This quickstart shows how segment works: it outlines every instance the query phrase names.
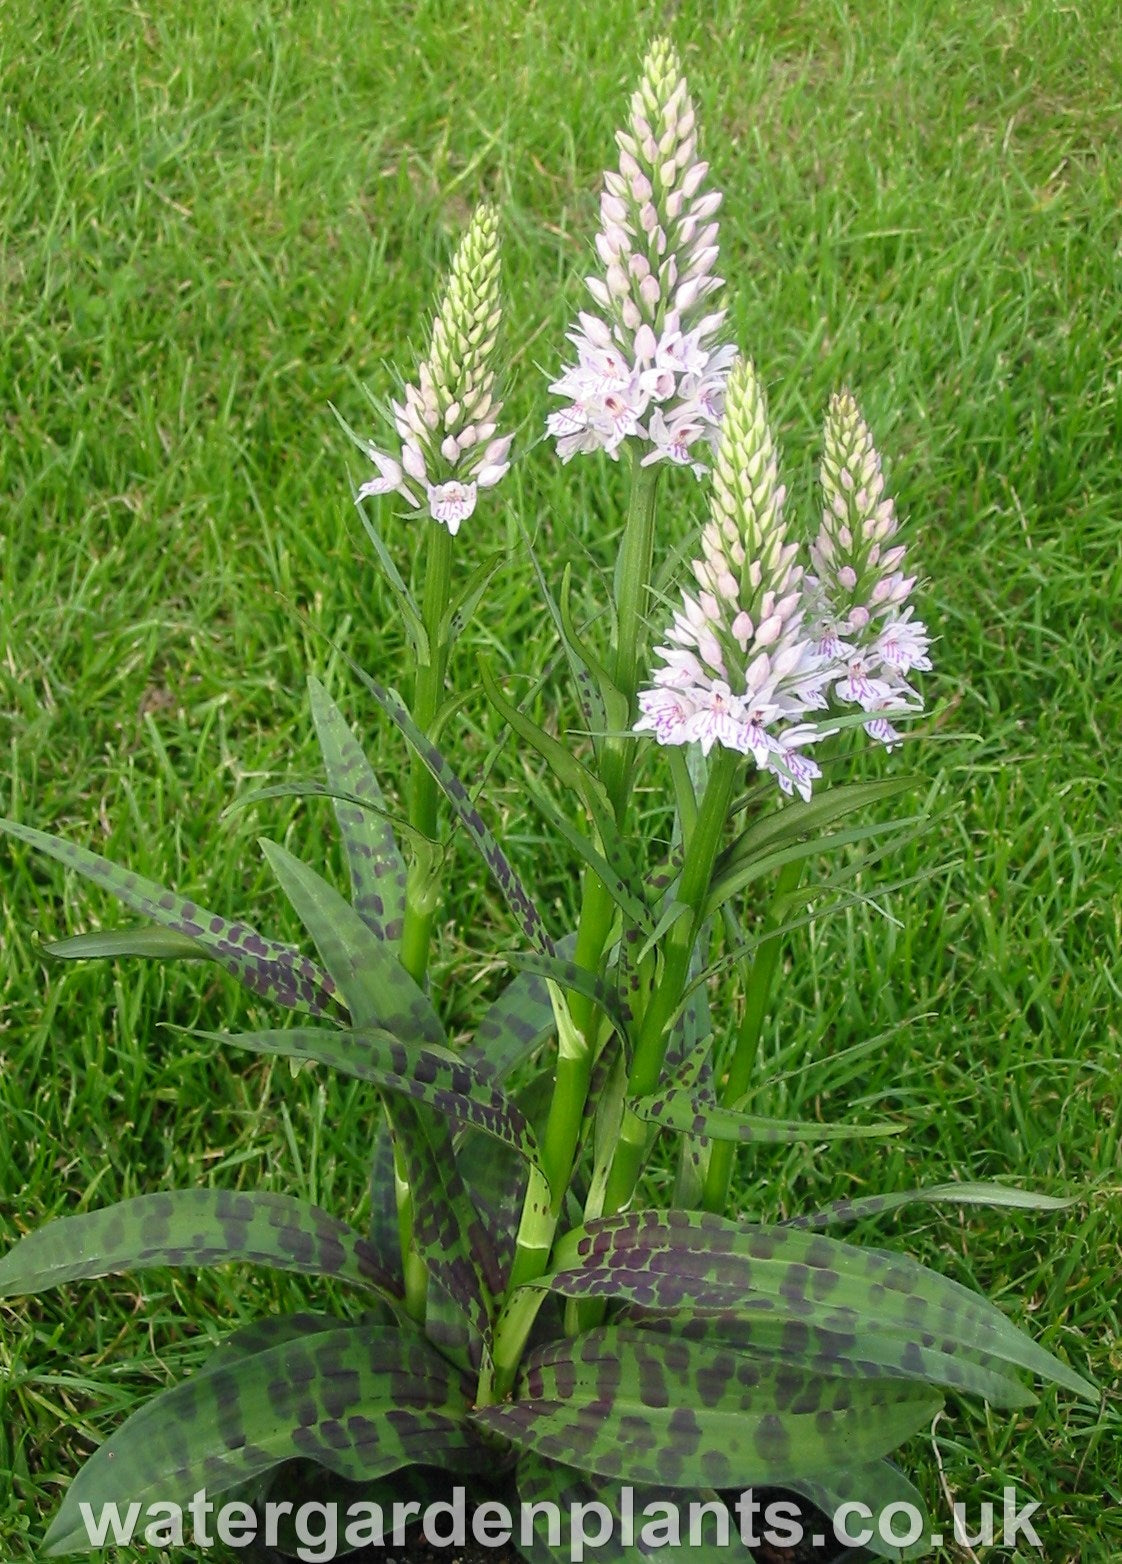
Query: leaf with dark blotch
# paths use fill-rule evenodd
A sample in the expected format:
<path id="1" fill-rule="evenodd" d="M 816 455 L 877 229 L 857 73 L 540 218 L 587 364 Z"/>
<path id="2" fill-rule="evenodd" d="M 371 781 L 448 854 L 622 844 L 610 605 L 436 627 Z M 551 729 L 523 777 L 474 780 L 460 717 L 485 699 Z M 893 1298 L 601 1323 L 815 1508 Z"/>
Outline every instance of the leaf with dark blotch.
<path id="1" fill-rule="evenodd" d="M 248 989 L 285 1007 L 315 1014 L 338 1013 L 335 985 L 327 973 L 290 946 L 264 937 L 245 922 L 229 921 L 139 875 L 133 873 L 80 846 L 9 820 L 0 819 L 0 831 L 16 838 L 99 884 L 135 912 L 192 941 L 198 954 L 218 963 Z"/>
<path id="2" fill-rule="evenodd" d="M 538 949 L 552 956 L 554 948 L 538 909 L 475 807 L 466 786 L 437 749 L 417 726 L 400 700 L 388 690 L 352 663 L 355 672 L 406 738 L 447 798 L 460 822 L 490 870 L 525 936 Z"/>
<path id="3" fill-rule="evenodd" d="M 618 998 L 609 984 L 573 961 L 554 956 L 545 956 L 516 951 L 504 952 L 504 960 L 521 971 L 533 972 L 556 983 L 563 989 L 579 993 L 592 1000 L 618 1028 L 625 1031 L 629 1017 L 623 1012 Z"/>
<path id="4" fill-rule="evenodd" d="M 737 1522 L 714 1490 L 699 1488 L 690 1494 L 690 1502 L 712 1507 L 697 1523 L 703 1527 L 695 1540 L 690 1534 L 689 1513 L 680 1493 L 666 1487 L 587 1475 L 573 1468 L 543 1459 L 530 1450 L 520 1456 L 513 1480 L 520 1505 L 553 1504 L 561 1520 L 558 1542 L 551 1546 L 546 1520 L 549 1510 L 536 1517 L 531 1541 L 519 1543 L 519 1554 L 531 1564 L 570 1564 L 574 1557 L 572 1527 L 575 1505 L 589 1506 L 603 1504 L 614 1520 L 610 1536 L 587 1555 L 599 1564 L 629 1564 L 634 1561 L 668 1556 L 642 1539 L 644 1524 L 661 1525 L 653 1516 L 664 1512 L 645 1513 L 647 1506 L 670 1504 L 681 1512 L 680 1537 L 689 1559 L 704 1564 L 726 1564 L 738 1554 L 719 1544 L 722 1535 L 733 1541 L 737 1535 Z M 723 1511 L 726 1533 L 718 1532 L 716 1515 Z M 680 1550 L 672 1547 L 669 1557 L 680 1557 Z"/>
<path id="5" fill-rule="evenodd" d="M 619 1313 L 620 1323 L 639 1325 L 660 1334 L 721 1345 L 755 1355 L 773 1358 L 828 1375 L 862 1378 L 908 1378 L 983 1397 L 994 1407 L 1019 1409 L 1036 1405 L 1038 1399 L 1017 1379 L 1004 1371 L 1001 1362 L 987 1353 L 970 1350 L 952 1335 L 942 1335 L 936 1330 L 862 1323 L 851 1310 L 822 1311 L 813 1319 L 751 1312 L 751 1307 L 716 1310 L 681 1308 L 662 1315 L 626 1305 Z"/>
<path id="6" fill-rule="evenodd" d="M 397 1209 L 394 1146 L 385 1104 L 376 1111 L 371 1158 L 371 1206 L 368 1239 L 380 1267 L 402 1284 L 401 1243 Z"/>
<path id="7" fill-rule="evenodd" d="M 794 1228 L 820 1229 L 832 1224 L 853 1222 L 891 1212 L 911 1203 L 943 1203 L 1044 1211 L 1065 1210 L 1078 1203 L 1079 1197 L 1057 1197 L 1034 1191 L 988 1182 L 963 1182 L 938 1185 L 913 1190 L 839 1200 L 818 1211 L 788 1219 L 781 1225 Z"/>
<path id="8" fill-rule="evenodd" d="M 531 1057 L 554 1032 L 556 1024 L 548 987 L 544 979 L 534 972 L 519 971 L 485 1013 L 476 1029 L 473 1041 L 463 1048 L 462 1056 L 482 1074 L 492 1075 L 501 1082 L 520 1064 Z M 577 937 L 570 933 L 557 944 L 557 956 L 571 959 Z"/>
<path id="9" fill-rule="evenodd" d="M 688 1092 L 673 1089 L 632 1101 L 631 1108 L 639 1118 L 660 1124 L 690 1136 L 720 1141 L 752 1142 L 764 1144 L 791 1144 L 876 1138 L 901 1134 L 907 1126 L 900 1124 L 843 1125 L 781 1120 L 751 1115 L 700 1100 Z"/>
<path id="10" fill-rule="evenodd" d="M 530 1162 L 541 1165 L 535 1134 L 519 1108 L 495 1083 L 449 1050 L 406 1044 L 382 1029 L 296 1028 L 229 1034 L 195 1032 L 201 1036 L 257 1052 L 316 1062 L 429 1106 L 452 1121 L 474 1127 L 511 1147 Z"/>
<path id="11" fill-rule="evenodd" d="M 354 1026 L 381 1028 L 405 1040 L 439 1045 L 444 1041 L 444 1031 L 430 1001 L 396 957 L 388 944 L 373 933 L 351 905 L 318 873 L 277 844 L 261 838 L 262 849 L 281 886 L 316 945 L 321 959 L 346 1001 Z"/>
<path id="12" fill-rule="evenodd" d="M 1017 1366 L 1091 1399 L 1099 1399 L 1091 1385 L 1023 1333 L 985 1299 L 903 1255 L 853 1246 L 819 1235 L 786 1228 L 742 1225 L 713 1215 L 676 1211 L 638 1211 L 589 1223 L 559 1239 L 554 1254 L 555 1273 L 541 1282 L 566 1295 L 613 1298 L 658 1311 L 723 1311 L 753 1318 L 791 1319 L 828 1329 L 880 1328 L 922 1342 L 926 1336 L 960 1343 L 966 1350 L 987 1355 L 990 1367 Z"/>
<path id="13" fill-rule="evenodd" d="M 410 1106 L 406 1114 L 395 1114 L 392 1127 L 395 1141 L 403 1161 L 413 1205 L 413 1241 L 422 1260 L 481 1338 L 488 1339 L 491 1327 L 491 1304 L 503 1288 L 503 1273 L 482 1217 L 474 1208 L 456 1166 L 452 1136 L 445 1121 L 419 1105 Z"/>
<path id="14" fill-rule="evenodd" d="M 317 1207 L 283 1194 L 196 1189 L 142 1195 L 102 1210 L 56 1219 L 23 1238 L 0 1261 L 0 1295 L 31 1293 L 67 1282 L 146 1267 L 198 1267 L 231 1261 L 242 1261 L 311 1275 L 330 1276 L 378 1290 L 395 1299 L 399 1294 L 392 1278 L 381 1270 L 369 1245 L 360 1234 Z"/>
<path id="15" fill-rule="evenodd" d="M 483 1449 L 466 1420 L 469 1403 L 465 1381 L 415 1333 L 369 1327 L 317 1333 L 232 1362 L 228 1367 L 197 1376 L 153 1398 L 102 1444 L 73 1481 L 45 1542 L 48 1556 L 89 1548 L 82 1508 L 164 1501 L 186 1505 L 200 1488 L 213 1497 L 294 1457 L 304 1457 L 351 1481 L 371 1479 L 424 1459 L 475 1470 L 493 1467 L 496 1455 Z"/>
<path id="16" fill-rule="evenodd" d="M 525 1450 L 604 1476 L 680 1488 L 738 1488 L 830 1473 L 842 1465 L 874 1461 L 928 1424 L 943 1401 L 925 1385 L 893 1379 L 846 1380 L 746 1356 L 727 1349 L 610 1326 L 552 1343 L 528 1356 L 517 1381 L 513 1403 L 476 1411 L 475 1420 Z"/>
<path id="17" fill-rule="evenodd" d="M 406 869 L 386 814 L 385 803 L 379 784 L 363 750 L 340 711 L 319 680 L 309 676 L 308 685 L 313 717 L 329 786 L 349 795 L 358 803 L 335 799 L 334 806 L 351 880 L 352 902 L 356 912 L 376 935 L 395 946 L 400 942 L 404 912 Z"/>

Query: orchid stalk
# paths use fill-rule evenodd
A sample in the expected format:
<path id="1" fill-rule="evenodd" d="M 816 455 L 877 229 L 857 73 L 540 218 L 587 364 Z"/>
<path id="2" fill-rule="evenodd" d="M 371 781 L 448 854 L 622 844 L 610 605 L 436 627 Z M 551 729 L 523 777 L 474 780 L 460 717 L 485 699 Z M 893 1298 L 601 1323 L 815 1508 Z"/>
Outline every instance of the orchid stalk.
<path id="1" fill-rule="evenodd" d="M 453 539 L 475 511 L 479 492 L 494 487 L 508 471 L 512 435 L 497 433 L 502 404 L 495 395 L 496 342 L 502 315 L 499 280 L 498 216 L 493 206 L 479 206 L 455 255 L 432 329 L 429 352 L 418 368 L 417 384 L 408 383 L 392 410 L 402 448 L 396 458 L 370 445 L 366 449 L 378 472 L 360 487 L 355 499 L 395 492 L 429 519 L 421 614 L 424 638 L 417 648 L 418 665 L 414 683 L 413 717 L 423 734 L 431 735 L 443 698 L 450 637 L 445 623 L 452 592 Z M 424 980 L 440 884 L 430 864 L 418 855 L 411 865 L 406 893 L 402 962 L 417 981 Z M 423 762 L 412 756 L 408 801 L 409 824 L 431 841 L 438 829 L 437 788 Z"/>
<path id="2" fill-rule="evenodd" d="M 585 280 L 598 310 L 581 312 L 569 336 L 578 357 L 549 387 L 567 403 L 548 418 L 560 460 L 603 449 L 614 461 L 626 449 L 631 461 L 631 494 L 615 578 L 611 680 L 628 722 L 634 721 L 654 551 L 656 482 L 661 464 L 688 466 L 700 477 L 723 410 L 724 385 L 735 350 L 720 341 L 725 314 L 711 306 L 724 281 L 716 275 L 719 193 L 704 188 L 708 167 L 698 156 L 696 116 L 676 51 L 662 38 L 649 49 L 631 103 L 628 127 L 617 134 L 619 168 L 605 173 L 597 251 L 604 271 Z M 527 1212 L 520 1230 L 513 1273 L 516 1283 L 533 1279 L 543 1268 L 571 1172 L 601 1026 L 600 1013 L 587 995 L 555 996 L 561 1042 L 556 1083 L 543 1140 L 546 1170 L 554 1195 L 549 1214 Z M 576 965 L 595 973 L 601 962 L 615 916 L 614 902 L 600 877 L 590 867 L 584 877 L 575 955 Z M 634 744 L 625 734 L 608 734 L 602 749 L 601 778 L 618 826 L 623 824 L 629 804 Z"/>

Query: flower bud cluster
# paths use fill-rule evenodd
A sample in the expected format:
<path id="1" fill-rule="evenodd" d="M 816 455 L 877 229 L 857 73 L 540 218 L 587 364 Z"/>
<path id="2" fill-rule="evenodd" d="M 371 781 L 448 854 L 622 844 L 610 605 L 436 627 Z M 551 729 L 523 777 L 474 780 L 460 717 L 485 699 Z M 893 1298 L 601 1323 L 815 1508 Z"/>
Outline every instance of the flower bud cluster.
<path id="1" fill-rule="evenodd" d="M 480 205 L 455 256 L 447 286 L 434 323 L 428 356 L 418 369 L 418 384 L 405 385 L 402 401 L 392 403 L 396 428 L 402 444 L 399 456 L 392 456 L 369 444 L 365 448 L 378 473 L 359 488 L 356 499 L 394 491 L 444 525 L 453 536 L 474 511 L 478 490 L 496 485 L 507 472 L 512 436 L 496 433 L 502 404 L 494 399 L 494 352 L 500 319 L 498 219 L 493 207 Z"/>
<path id="2" fill-rule="evenodd" d="M 763 393 L 750 362 L 740 360 L 731 373 L 715 468 L 710 515 L 701 537 L 702 557 L 692 562 L 697 593 L 682 591 L 683 608 L 674 614 L 666 645 L 655 650 L 664 665 L 653 676 L 652 687 L 641 692 L 635 732 L 651 731 L 661 744 L 699 742 L 706 755 L 715 743 L 751 756 L 758 768 L 774 772 L 783 790 L 807 797 L 819 767 L 801 751 L 820 734 L 802 718 L 823 705 L 822 680 L 826 659 L 817 653 L 803 626 L 802 567 L 796 563 L 796 546 L 787 539 L 782 514 L 785 491 L 778 482 L 776 453 Z"/>
<path id="3" fill-rule="evenodd" d="M 578 357 L 549 388 L 567 403 L 548 417 L 548 428 L 563 462 L 577 453 L 604 450 L 615 459 L 623 442 L 630 437 L 644 444 L 643 465 L 665 460 L 705 472 L 698 444 L 714 444 L 722 409 L 724 384 L 736 350 L 718 343 L 725 312 L 710 310 L 710 299 L 724 284 L 716 274 L 719 194 L 702 188 L 709 166 L 698 158 L 695 114 L 676 52 L 666 40 L 657 40 L 646 55 L 641 82 L 631 100 L 629 128 L 618 133 L 619 168 L 605 173 L 597 251 L 605 272 L 585 279 L 599 312 L 582 312 L 569 336 Z"/>
<path id="4" fill-rule="evenodd" d="M 922 710 L 923 699 L 907 679 L 912 670 L 931 670 L 929 633 L 907 605 L 916 577 L 905 575 L 905 545 L 893 542 L 899 527 L 892 497 L 886 496 L 880 458 L 852 396 L 844 391 L 832 397 L 827 416 L 821 479 L 824 502 L 821 525 L 810 551 L 815 573 L 806 580 L 806 608 L 819 651 L 834 662 L 833 693 L 840 702 L 857 705 L 872 715 L 865 726 L 870 735 L 890 747 L 901 739 L 889 716 Z"/>

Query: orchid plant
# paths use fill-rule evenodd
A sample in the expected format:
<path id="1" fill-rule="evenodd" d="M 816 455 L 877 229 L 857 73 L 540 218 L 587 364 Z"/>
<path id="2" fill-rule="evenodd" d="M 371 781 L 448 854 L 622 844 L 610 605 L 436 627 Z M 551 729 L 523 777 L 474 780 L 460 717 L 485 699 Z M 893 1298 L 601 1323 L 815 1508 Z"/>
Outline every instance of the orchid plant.
<path id="1" fill-rule="evenodd" d="M 321 683 L 308 681 L 324 779 L 258 792 L 331 798 L 349 872 L 350 897 L 274 842 L 263 851 L 315 949 L 315 956 L 205 909 L 65 841 L 9 820 L 0 830 L 107 888 L 146 923 L 60 941 L 54 955 L 211 959 L 294 1023 L 222 1038 L 229 1046 L 337 1070 L 372 1087 L 373 1213 L 367 1232 L 284 1194 L 204 1188 L 148 1195 L 56 1221 L 22 1238 L 0 1262 L 0 1294 L 15 1295 L 116 1271 L 241 1260 L 350 1284 L 354 1310 L 270 1318 L 232 1335 L 203 1370 L 152 1399 L 109 1436 L 75 1478 L 43 1544 L 48 1556 L 89 1548 L 81 1507 L 226 1493 L 424 1492 L 437 1467 L 536 1500 L 597 1499 L 617 1513 L 624 1483 L 650 1498 L 780 1485 L 830 1510 L 844 1500 L 923 1503 L 888 1455 L 935 1416 L 946 1388 L 1013 1409 L 1035 1401 L 1018 1370 L 1092 1398 L 1092 1386 L 981 1298 L 899 1253 L 852 1245 L 822 1231 L 915 1200 L 1058 1206 L 1006 1186 L 965 1184 L 865 1197 L 765 1226 L 734 1173 L 737 1147 L 882 1137 L 898 1124 L 790 1122 L 752 1114 L 759 1041 L 785 936 L 827 886 L 844 894 L 855 842 L 881 853 L 914 822 L 853 823 L 859 811 L 905 792 L 909 779 L 837 780 L 861 741 L 893 751 L 923 702 L 914 677 L 931 669 L 929 634 L 912 603 L 915 582 L 870 432 L 850 394 L 835 395 L 826 414 L 819 529 L 805 536 L 787 504 L 761 380 L 730 339 L 718 265 L 718 193 L 710 188 L 691 101 L 672 46 L 650 47 L 614 169 L 605 175 L 590 304 L 568 336 L 576 356 L 554 379 L 548 429 L 561 462 L 603 453 L 628 465 L 630 496 L 610 603 L 577 604 L 568 577 L 553 585 L 526 546 L 579 702 L 581 740 L 571 748 L 538 726 L 483 667 L 483 685 L 503 724 L 548 767 L 571 807 L 541 802 L 582 876 L 578 927 L 553 931 L 437 744 L 463 699 L 449 688 L 450 650 L 483 598 L 498 555 L 465 572 L 456 557 L 460 530 L 487 529 L 487 507 L 511 460 L 496 384 L 501 317 L 498 214 L 479 208 L 453 261 L 424 361 L 391 410 L 398 444 L 351 433 L 374 472 L 357 487 L 359 514 L 407 625 L 414 662 L 408 703 L 361 668 L 354 673 L 412 752 L 403 812 L 386 800 L 360 743 Z M 505 896 L 522 942 L 510 978 L 466 1046 L 451 1047 L 428 967 L 450 824 L 463 833 Z M 695 559 L 674 604 L 656 592 L 658 484 L 685 481 L 708 496 Z M 637 828 L 636 784 L 665 781 L 673 838 L 656 850 Z M 652 1205 L 643 1172 L 670 1147 L 677 1170 L 669 1204 Z M 392 494 L 407 507 L 407 527 L 388 542 L 369 502 Z M 419 601 L 394 559 L 412 536 L 427 553 Z M 568 1542 L 537 1537 L 522 1549 L 534 1561 L 568 1557 Z M 921 1554 L 876 1537 L 870 1545 L 884 1558 Z M 802 880 L 808 862 L 831 865 L 810 891 Z"/>

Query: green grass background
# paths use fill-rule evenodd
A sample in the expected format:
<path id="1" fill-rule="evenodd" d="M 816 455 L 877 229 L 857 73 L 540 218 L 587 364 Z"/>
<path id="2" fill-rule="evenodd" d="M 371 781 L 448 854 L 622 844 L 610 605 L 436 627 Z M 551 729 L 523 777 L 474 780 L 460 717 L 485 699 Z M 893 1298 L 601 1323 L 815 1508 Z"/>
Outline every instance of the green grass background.
<path id="1" fill-rule="evenodd" d="M 523 516 L 553 574 L 573 560 L 593 599 L 618 537 L 621 474 L 599 457 L 561 469 L 537 436 L 589 257 L 600 181 L 645 39 L 667 29 L 683 53 L 723 208 L 722 257 L 737 338 L 760 366 L 806 528 L 821 415 L 831 388 L 850 383 L 874 428 L 927 581 L 922 610 L 939 638 L 927 739 L 867 770 L 911 764 L 946 814 L 882 873 L 933 876 L 850 910 L 800 934 L 761 1052 L 761 1113 L 900 1112 L 913 1127 L 890 1149 L 766 1151 L 741 1169 L 742 1206 L 772 1216 L 832 1196 L 960 1177 L 1009 1176 L 1082 1201 L 1064 1215 L 905 1213 L 865 1235 L 902 1246 L 988 1296 L 1104 1388 L 1101 1410 L 1048 1394 L 1038 1412 L 1007 1417 L 961 1402 L 905 1455 L 939 1518 L 948 1492 L 972 1508 L 1008 1483 L 1044 1503 L 1037 1522 L 1048 1561 L 1122 1559 L 1119 1372 L 1119 741 L 1122 719 L 1122 33 L 1114 0 L 692 1 L 674 6 L 585 0 L 174 0 L 6 0 L 0 11 L 0 728 L 3 813 L 68 835 L 226 911 L 295 934 L 253 842 L 261 830 L 336 868 L 326 814 L 284 803 L 220 818 L 234 793 L 314 768 L 303 676 L 318 670 L 367 731 L 389 787 L 401 781 L 404 757 L 327 642 L 400 679 L 402 635 L 349 504 L 353 458 L 327 403 L 357 423 L 422 349 L 431 289 L 480 195 L 503 208 L 511 410 L 526 457 L 460 540 L 467 561 L 507 542 L 510 557 L 457 661 L 466 686 L 481 647 L 518 683 L 553 656 L 515 520 Z M 292 1190 L 362 1218 L 369 1101 L 361 1091 L 201 1047 L 157 1024 L 243 1025 L 259 1011 L 214 970 L 48 964 L 37 939 L 120 920 L 116 905 L 20 849 L 0 848 L 0 1231 L 6 1239 L 56 1213 L 150 1189 L 205 1183 Z M 67 1476 L 140 1396 L 188 1370 L 232 1323 L 315 1294 L 311 1286 L 257 1272 L 118 1277 L 0 1308 L 0 1558 L 30 1560 Z M 463 850 L 434 965 L 445 1015 L 465 1028 L 501 979 L 509 921 Z M 530 762 L 512 745 L 499 761 L 485 804 L 559 929 L 573 922 L 577 881 L 529 807 Z M 690 536 L 702 494 L 682 475 L 664 486 L 660 527 L 668 550 Z M 470 772 L 499 728 L 475 695 L 450 746 Z M 385 511 L 385 530 L 405 567 L 416 540 Z M 563 690 L 550 687 L 541 708 L 572 721 Z M 651 830 L 666 824 L 652 770 Z"/>

